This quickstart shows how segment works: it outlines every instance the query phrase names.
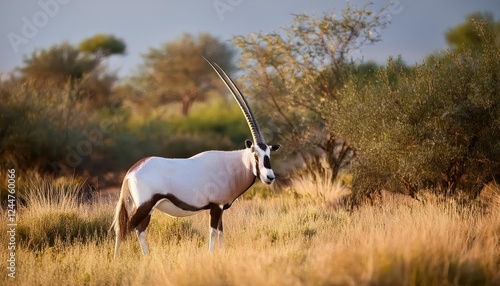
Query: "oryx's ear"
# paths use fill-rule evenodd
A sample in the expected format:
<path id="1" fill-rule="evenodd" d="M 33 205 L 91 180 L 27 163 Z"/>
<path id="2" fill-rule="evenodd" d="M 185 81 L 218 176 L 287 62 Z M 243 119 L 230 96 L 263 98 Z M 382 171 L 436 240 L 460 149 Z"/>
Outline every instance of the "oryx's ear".
<path id="1" fill-rule="evenodd" d="M 271 145 L 270 147 L 271 151 L 276 151 L 280 149 L 281 147 L 282 146 L 278 144 L 276 145 Z"/>
<path id="2" fill-rule="evenodd" d="M 246 148 L 251 148 L 253 144 L 253 142 L 251 140 L 247 139 L 246 141 L 245 139 L 245 144 Z"/>

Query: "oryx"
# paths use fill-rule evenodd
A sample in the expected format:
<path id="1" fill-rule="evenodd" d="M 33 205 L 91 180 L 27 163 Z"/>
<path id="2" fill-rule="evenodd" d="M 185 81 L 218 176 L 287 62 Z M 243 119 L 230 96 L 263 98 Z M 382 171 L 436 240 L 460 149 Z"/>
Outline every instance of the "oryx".
<path id="1" fill-rule="evenodd" d="M 149 157 L 141 159 L 130 168 L 124 178 L 112 225 L 116 235 L 115 258 L 118 254 L 121 241 L 131 230 L 135 229 L 144 255 L 149 253 L 145 238 L 152 211 L 157 209 L 173 217 L 180 217 L 189 216 L 203 210 L 210 210 L 209 235 L 209 251 L 213 251 L 217 232 L 221 247 L 223 234 L 222 213 L 241 195 L 252 186 L 257 177 L 266 184 L 270 184 L 276 179 L 270 163 L 270 152 L 278 150 L 281 145 L 267 145 L 256 121 L 255 117 L 242 93 L 232 80 L 218 65 L 207 60 L 222 80 L 238 103 L 245 117 L 251 132 L 253 141 L 245 140 L 246 149 L 234 151 L 206 151 L 186 159 L 170 159 L 158 157 Z"/>

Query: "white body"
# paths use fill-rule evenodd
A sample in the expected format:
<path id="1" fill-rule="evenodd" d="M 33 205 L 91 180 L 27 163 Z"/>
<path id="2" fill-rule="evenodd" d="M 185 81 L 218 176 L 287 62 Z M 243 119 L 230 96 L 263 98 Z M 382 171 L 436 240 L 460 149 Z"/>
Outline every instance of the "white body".
<path id="1" fill-rule="evenodd" d="M 210 203 L 224 205 L 232 202 L 252 185 L 255 179 L 252 169 L 251 161 L 253 157 L 249 149 L 227 152 L 221 151 L 207 151 L 187 159 L 169 159 L 158 157 L 151 157 L 146 159 L 135 169 L 128 172 L 125 178 L 129 185 L 130 194 L 134 202 L 139 205 L 147 201 L 155 194 L 173 194 L 180 200 L 198 208 L 202 208 Z M 160 202 L 156 208 L 174 217 L 188 216 L 196 213 L 180 209 L 165 199 Z"/>
<path id="2" fill-rule="evenodd" d="M 210 223 L 210 232 L 209 251 L 213 251 L 217 232 L 219 236 L 219 246 L 222 246 L 222 211 L 229 206 L 254 183 L 257 174 L 265 175 L 266 181 L 274 174 L 263 166 L 258 166 L 255 157 L 256 150 L 252 147 L 236 151 L 207 151 L 186 159 L 170 159 L 158 157 L 150 157 L 137 162 L 126 174 L 123 183 L 113 225 L 116 233 L 115 256 L 117 256 L 123 234 L 120 238 L 120 228 L 125 228 L 125 223 L 129 224 L 139 208 L 145 207 L 148 217 L 153 210 L 157 209 L 173 217 L 181 217 L 193 215 L 202 210 L 211 209 L 211 218 L 214 206 L 220 209 L 213 212 L 217 221 Z M 149 223 L 149 216 L 144 227 L 131 226 L 136 229 L 142 251 L 146 256 L 149 252 L 145 238 L 145 229 Z M 155 202 L 153 207 L 151 200 L 156 196 L 165 196 L 172 195 L 176 197 L 174 202 L 167 198 L 162 198 Z M 128 218 L 126 222 L 120 221 L 120 214 L 123 210 Z M 188 209 L 179 206 L 179 200 L 182 204 L 189 205 Z M 258 150 L 263 154 L 269 154 L 269 150 L 264 151 Z M 261 171 L 257 170 L 262 167 Z"/>

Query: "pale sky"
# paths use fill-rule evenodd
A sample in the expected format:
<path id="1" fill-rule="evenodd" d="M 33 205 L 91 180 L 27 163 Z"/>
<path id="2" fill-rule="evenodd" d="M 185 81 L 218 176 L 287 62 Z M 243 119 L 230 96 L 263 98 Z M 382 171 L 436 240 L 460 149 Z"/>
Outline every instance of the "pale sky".
<path id="1" fill-rule="evenodd" d="M 254 32 L 268 32 L 277 31 L 280 26 L 290 24 L 294 14 L 305 12 L 320 14 L 324 12 L 339 11 L 345 7 L 347 1 L 307 0 L 276 0 L 272 1 L 256 0 L 148 0 L 144 1 L 130 0 L 36 0 L 32 1 L 10 0 L 0 0 L 0 73 L 7 73 L 22 65 L 24 57 L 37 49 L 44 48 L 66 41 L 76 45 L 82 40 L 97 33 L 105 33 L 112 34 L 124 40 L 127 46 L 127 54 L 123 56 L 114 56 L 108 62 L 110 69 L 123 76 L 132 74 L 142 61 L 141 54 L 146 53 L 149 48 L 158 48 L 163 43 L 174 39 L 186 32 L 196 34 L 200 32 L 208 32 L 228 42 L 234 35 L 244 35 Z M 392 22 L 382 33 L 382 42 L 363 48 L 359 58 L 366 60 L 372 60 L 383 64 L 388 57 L 401 55 L 408 64 L 419 62 L 429 54 L 446 47 L 444 33 L 450 28 L 464 21 L 466 15 L 478 11 L 490 11 L 494 13 L 496 21 L 500 20 L 500 0 L 393 0 L 393 6 L 389 11 Z M 376 10 L 388 2 L 383 0 L 371 7 Z M 361 6 L 369 1 L 348 1 L 348 3 Z"/>

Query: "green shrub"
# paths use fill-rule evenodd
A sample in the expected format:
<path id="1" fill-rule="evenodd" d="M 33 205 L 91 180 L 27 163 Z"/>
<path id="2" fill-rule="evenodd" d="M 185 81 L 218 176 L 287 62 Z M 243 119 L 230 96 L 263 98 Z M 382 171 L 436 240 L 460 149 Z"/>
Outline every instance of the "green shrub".
<path id="1" fill-rule="evenodd" d="M 195 104 L 188 117 L 170 110 L 163 111 L 159 108 L 144 116 L 134 115 L 112 135 L 108 147 L 112 155 L 124 166 L 144 156 L 182 157 L 188 157 L 206 150 L 229 150 L 243 147 L 243 141 L 251 136 L 243 115 L 236 104 L 230 105 L 226 102 L 215 100 L 211 102 Z"/>
<path id="2" fill-rule="evenodd" d="M 0 94 L 2 98 L 0 105 L 0 154 L 4 159 L 1 164 L 2 168 L 14 167 L 20 172 L 32 170 L 42 173 L 55 173 L 59 175 L 71 176 L 75 174 L 86 176 L 94 176 L 126 169 L 137 160 L 145 156 L 188 157 L 205 150 L 216 149 L 228 150 L 242 147 L 245 139 L 251 136 L 241 112 L 234 102 L 215 99 L 207 103 L 195 104 L 190 115 L 186 117 L 171 106 L 162 106 L 154 108 L 146 114 L 136 113 L 133 107 L 117 105 L 93 109 L 82 93 L 69 84 L 62 88 L 56 88 L 49 83 L 45 85 L 35 84 L 28 80 L 11 80 L 0 83 Z"/>
<path id="3" fill-rule="evenodd" d="M 417 65 L 406 71 L 393 61 L 389 60 L 386 68 L 379 69 L 376 82 L 359 84 L 353 80 L 342 91 L 342 95 L 336 110 L 337 118 L 331 128 L 338 131 L 356 149 L 357 157 L 354 167 L 353 189 L 356 193 L 369 192 L 384 188 L 389 190 L 409 192 L 414 195 L 420 189 L 431 188 L 451 195 L 463 191 L 472 197 L 476 196 L 485 184 L 500 175 L 500 48 L 496 46 L 494 36 L 483 33 L 484 29 L 479 26 L 479 32 L 485 40 L 484 48 L 479 52 L 450 53 L 445 58 L 437 59 L 434 63 Z"/>
<path id="4" fill-rule="evenodd" d="M 250 132 L 241 111 L 237 105 L 231 101 L 215 100 L 209 104 L 196 104 L 188 117 L 178 115 L 169 121 L 174 127 L 175 133 L 190 134 L 200 134 L 215 135 L 221 137 L 227 137 L 233 148 L 242 147 L 245 139 L 250 138 Z"/>
<path id="5" fill-rule="evenodd" d="M 84 138 L 83 129 L 91 129 L 94 124 L 92 116 L 85 102 L 77 102 L 78 92 L 73 90 L 68 86 L 62 90 L 53 91 L 49 83 L 47 88 L 37 88 L 29 81 L 0 82 L 0 92 L 2 99 L 0 106 L 0 156 L 6 159 L 1 163 L 16 167 L 20 170 L 35 169 L 45 170 L 50 167 L 51 162 L 64 159 L 67 154 L 67 146 L 75 146 Z"/>

